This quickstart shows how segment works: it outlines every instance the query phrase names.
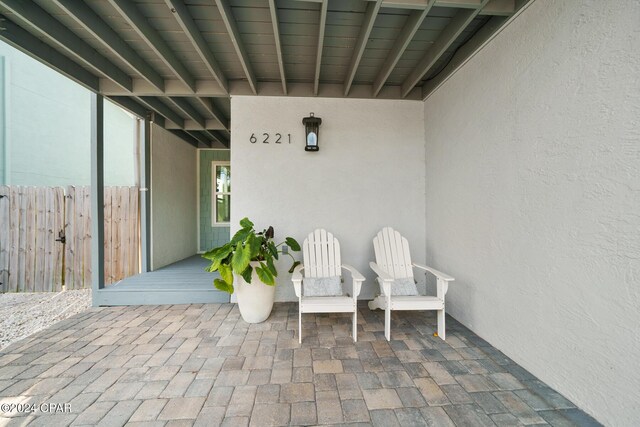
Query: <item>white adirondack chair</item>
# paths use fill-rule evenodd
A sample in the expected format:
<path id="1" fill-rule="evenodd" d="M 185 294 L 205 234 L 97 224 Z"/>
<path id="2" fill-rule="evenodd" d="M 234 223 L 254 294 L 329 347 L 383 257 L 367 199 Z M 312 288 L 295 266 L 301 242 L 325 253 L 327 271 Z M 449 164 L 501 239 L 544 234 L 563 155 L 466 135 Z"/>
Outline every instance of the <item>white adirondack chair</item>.
<path id="1" fill-rule="evenodd" d="M 454 278 L 430 267 L 412 262 L 409 249 L 408 241 L 392 228 L 386 227 L 381 230 L 373 240 L 376 262 L 371 262 L 370 266 L 377 275 L 381 291 L 380 295 L 368 303 L 370 310 L 381 309 L 385 310 L 385 338 L 390 341 L 390 328 L 391 310 L 437 310 L 438 336 L 444 340 L 446 336 L 445 327 L 445 295 L 448 289 L 448 283 L 455 280 Z M 437 296 L 408 295 L 404 296 L 394 296 L 391 292 L 392 285 L 396 279 L 409 279 L 413 281 L 413 267 L 432 273 L 437 279 Z"/>
<path id="2" fill-rule="evenodd" d="M 341 262 L 339 241 L 330 233 L 323 229 L 316 229 L 303 241 L 303 263 L 295 268 L 292 278 L 296 295 L 299 299 L 299 342 L 302 342 L 302 313 L 335 313 L 346 312 L 353 313 L 353 340 L 357 342 L 357 298 L 360 292 L 362 283 L 366 278 L 353 267 Z M 341 277 L 342 269 L 350 271 L 353 286 L 351 295 L 327 296 L 305 296 L 303 291 L 305 279 L 332 278 Z M 304 269 L 304 278 L 301 273 Z"/>

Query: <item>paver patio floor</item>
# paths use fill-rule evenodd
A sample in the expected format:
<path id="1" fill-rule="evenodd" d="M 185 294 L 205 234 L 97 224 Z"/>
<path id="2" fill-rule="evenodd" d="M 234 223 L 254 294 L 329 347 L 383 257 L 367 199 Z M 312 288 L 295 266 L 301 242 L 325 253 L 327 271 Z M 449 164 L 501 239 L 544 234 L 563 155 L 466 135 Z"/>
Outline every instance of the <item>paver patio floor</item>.
<path id="1" fill-rule="evenodd" d="M 303 315 L 303 345 L 297 341 L 297 303 L 277 303 L 267 323 L 250 325 L 242 321 L 235 304 L 116 307 L 99 308 L 74 316 L 9 347 L 0 352 L 0 404 L 29 404 L 36 412 L 24 413 L 2 406 L 0 425 L 60 426 L 67 425 L 131 426 L 302 425 L 355 423 L 388 427 L 396 425 L 471 426 L 515 425 L 598 425 L 591 417 L 450 317 L 446 342 L 432 336 L 435 329 L 435 312 L 393 312 L 391 343 L 383 338 L 383 312 L 370 312 L 363 303 L 358 316 L 359 341 L 354 344 L 350 335 L 350 316 L 337 314 Z M 66 407 L 44 407 L 40 404 L 70 404 Z M 62 410 L 54 415 L 45 411 Z"/>

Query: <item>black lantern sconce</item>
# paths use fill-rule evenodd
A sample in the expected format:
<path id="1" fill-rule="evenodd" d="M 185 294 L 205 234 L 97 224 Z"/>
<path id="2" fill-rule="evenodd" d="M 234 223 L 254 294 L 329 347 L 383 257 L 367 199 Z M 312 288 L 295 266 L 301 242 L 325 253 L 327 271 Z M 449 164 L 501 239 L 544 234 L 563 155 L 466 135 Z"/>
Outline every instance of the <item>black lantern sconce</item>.
<path id="1" fill-rule="evenodd" d="M 319 139 L 319 128 L 323 119 L 315 117 L 313 112 L 311 112 L 309 117 L 302 118 L 302 122 L 305 127 L 306 139 L 305 151 L 319 151 L 319 147 L 318 143 Z"/>

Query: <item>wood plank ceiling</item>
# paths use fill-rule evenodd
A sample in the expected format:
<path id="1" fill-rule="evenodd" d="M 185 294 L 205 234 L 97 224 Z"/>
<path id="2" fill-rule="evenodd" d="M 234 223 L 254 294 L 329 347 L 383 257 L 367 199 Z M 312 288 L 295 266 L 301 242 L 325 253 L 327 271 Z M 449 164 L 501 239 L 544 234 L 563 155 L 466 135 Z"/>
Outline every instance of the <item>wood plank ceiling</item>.
<path id="1" fill-rule="evenodd" d="M 91 90 L 102 94 L 141 117 L 153 111 L 157 122 L 196 146 L 230 146 L 230 95 L 309 96 L 423 100 L 461 63 L 471 55 L 520 8 L 530 0 L 29 0 L 0 0 L 0 39 L 59 71 Z"/>

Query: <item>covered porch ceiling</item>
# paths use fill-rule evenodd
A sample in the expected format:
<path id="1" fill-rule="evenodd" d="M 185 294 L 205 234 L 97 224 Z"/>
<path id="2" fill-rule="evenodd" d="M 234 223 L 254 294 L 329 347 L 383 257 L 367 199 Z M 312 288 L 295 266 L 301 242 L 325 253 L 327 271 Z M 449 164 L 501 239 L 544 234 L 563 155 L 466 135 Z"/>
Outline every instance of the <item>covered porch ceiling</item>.
<path id="1" fill-rule="evenodd" d="M 196 146 L 230 146 L 230 95 L 308 96 L 423 100 L 529 0 L 32 0 L 0 0 L 0 39 L 59 71 L 92 91 L 102 94 L 126 109 L 142 117 L 153 111 L 154 121 Z"/>

